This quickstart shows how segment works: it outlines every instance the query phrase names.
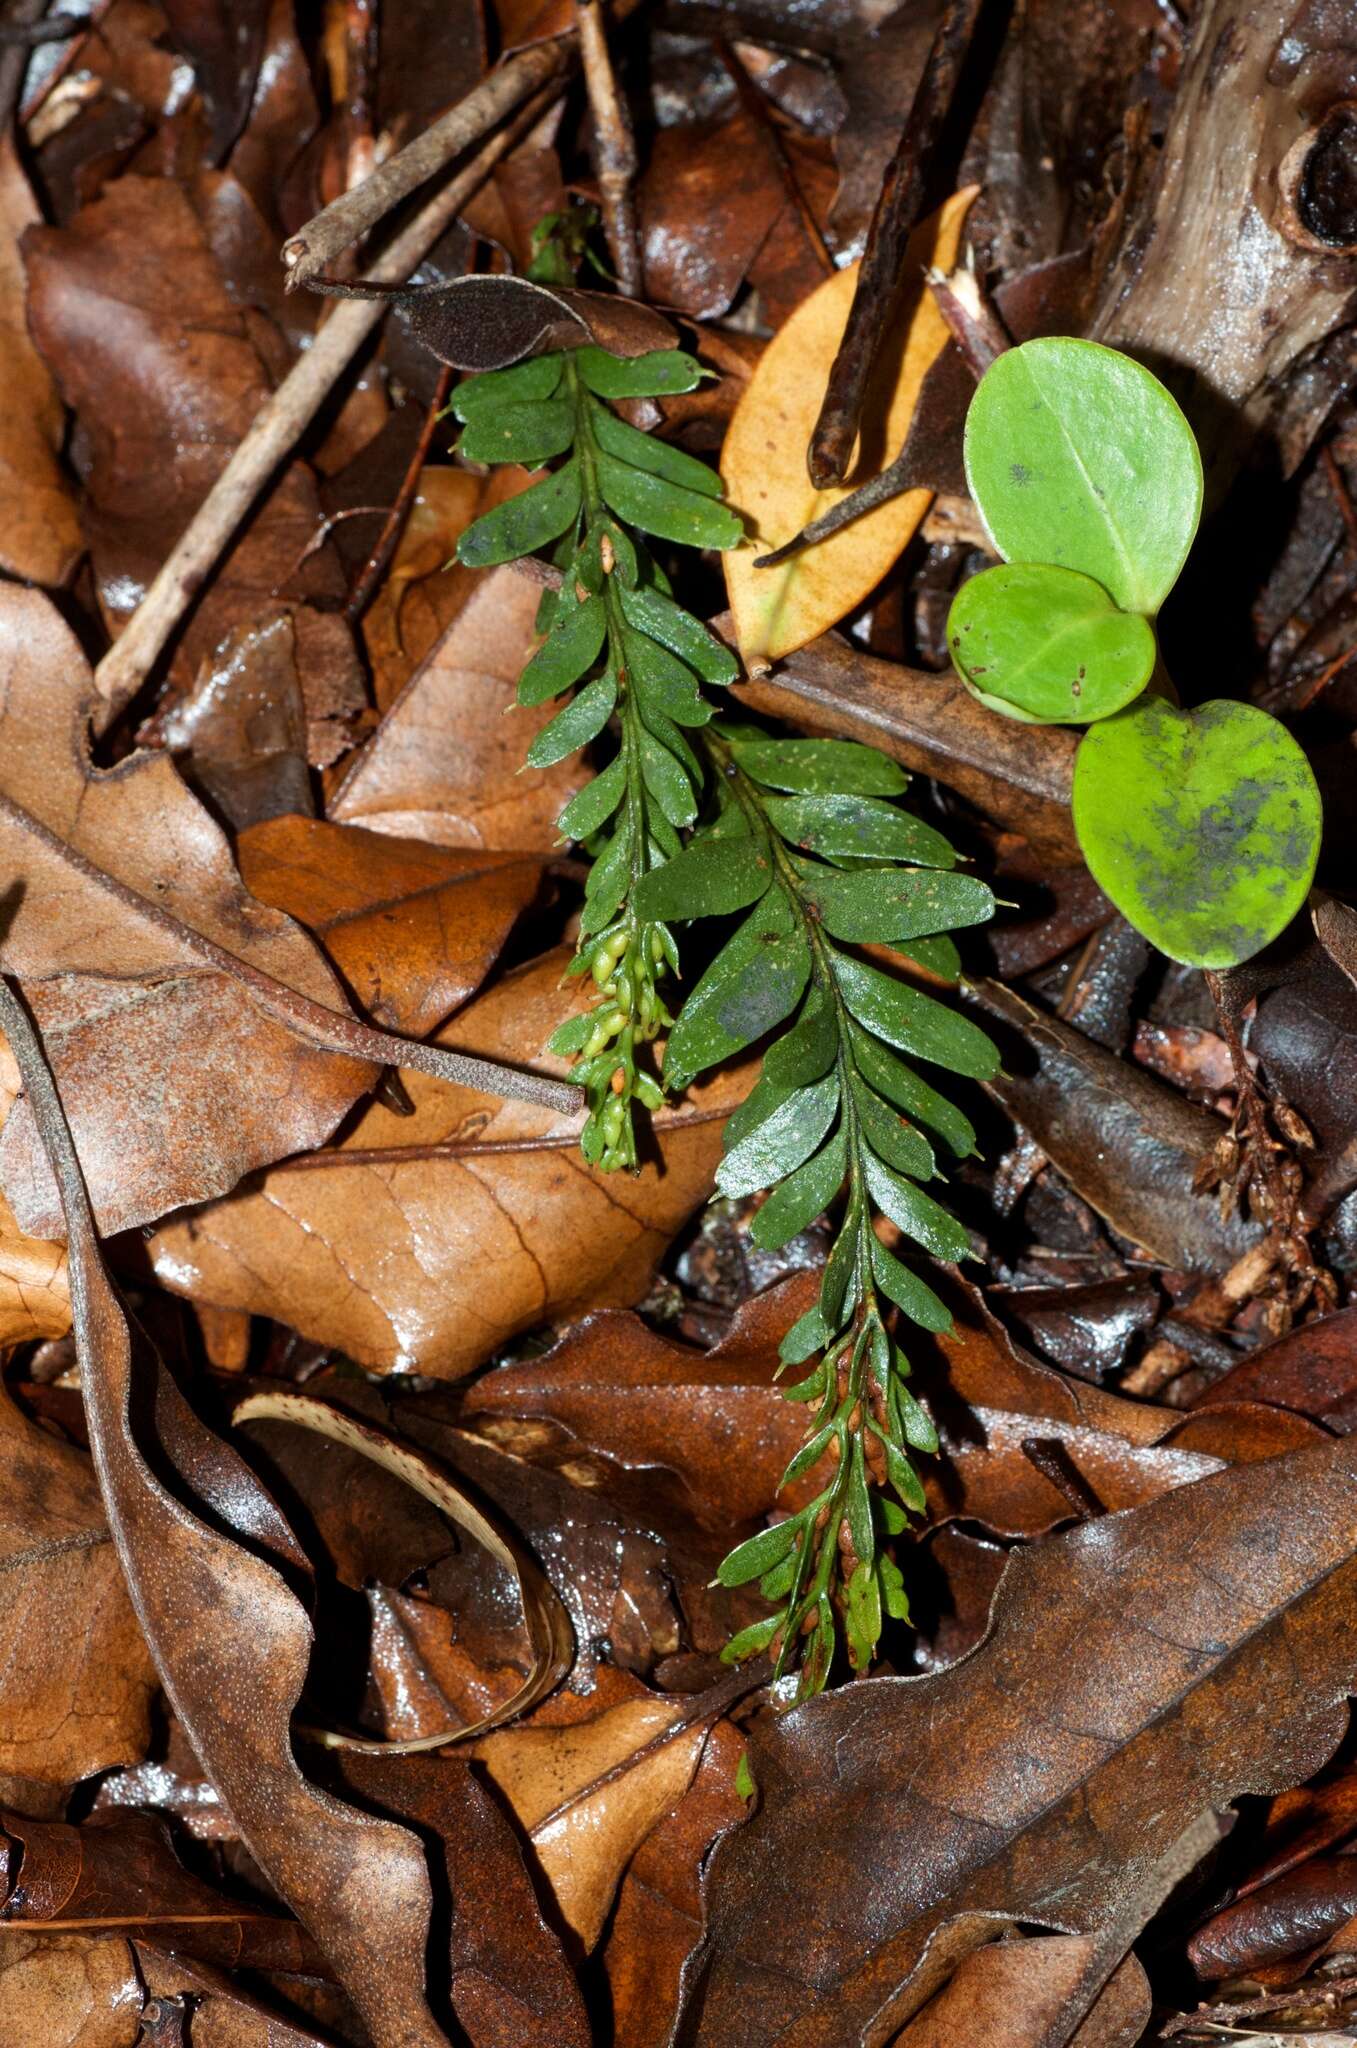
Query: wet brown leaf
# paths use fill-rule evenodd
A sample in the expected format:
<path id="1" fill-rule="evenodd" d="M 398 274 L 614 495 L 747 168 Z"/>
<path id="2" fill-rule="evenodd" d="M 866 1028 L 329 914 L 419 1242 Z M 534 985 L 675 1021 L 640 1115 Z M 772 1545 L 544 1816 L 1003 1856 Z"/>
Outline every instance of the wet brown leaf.
<path id="1" fill-rule="evenodd" d="M 65 431 L 63 410 L 49 371 L 30 338 L 26 314 L 27 284 L 18 245 L 23 232 L 40 217 L 10 137 L 0 145 L 0 328 L 6 367 L 6 398 L 0 429 L 0 567 L 10 576 L 53 586 L 66 582 L 84 546 L 73 491 L 58 459 Z"/>
<path id="2" fill-rule="evenodd" d="M 261 1869 L 316 1939 L 382 2048 L 445 2048 L 422 1994 L 431 1888 L 422 1846 L 407 1830 L 372 1818 L 318 1790 L 301 1772 L 292 1747 L 291 1719 L 312 1650 L 306 1613 L 276 1566 L 305 1570 L 305 1559 L 276 1507 L 239 1458 L 198 1421 L 138 1326 L 130 1324 L 104 1271 L 73 1145 L 35 1037 L 7 985 L 0 985 L 0 1016 L 41 1121 L 66 1210 L 75 1297 L 80 1304 L 76 1335 L 89 1435 L 117 1549 L 156 1666 L 171 1703 Z M 139 1434 L 153 1420 L 156 1466 L 174 1472 L 173 1492 L 154 1474 Z"/>
<path id="3" fill-rule="evenodd" d="M 237 304 L 205 224 L 185 188 L 167 178 L 122 176 L 65 228 L 35 227 L 24 236 L 33 334 L 81 428 L 77 448 L 85 494 L 81 517 L 93 556 L 103 616 L 116 635 L 267 396 L 271 380 L 254 337 L 266 340 L 276 361 L 282 339 L 258 313 Z M 305 464 L 287 464 L 265 503 L 244 528 L 187 624 L 175 670 L 185 683 L 231 628 L 255 620 L 272 602 L 274 588 L 312 536 L 320 516 L 313 479 Z M 342 595 L 334 561 L 322 552 L 308 563 L 292 588 L 301 595 Z M 223 181 L 207 180 L 197 195 L 205 205 Z"/>
<path id="4" fill-rule="evenodd" d="M 415 1114 L 405 1118 L 373 1103 L 333 1149 L 284 1165 L 230 1197 L 168 1222 L 152 1239 L 152 1260 L 161 1284 L 192 1298 L 277 1316 L 316 1341 L 335 1346 L 374 1371 L 416 1371 L 453 1379 L 477 1366 L 513 1333 L 600 1306 L 639 1299 L 669 1238 L 708 1192 L 720 1151 L 722 1121 L 750 1085 L 748 1064 L 727 1070 L 654 1119 L 662 1169 L 648 1163 L 638 1175 L 599 1176 L 578 1157 L 578 1120 L 519 1103 L 494 1104 L 473 1091 L 408 1075 Z M 507 977 L 460 1014 L 435 1042 L 535 1060 L 553 1030 L 578 1004 L 577 984 L 559 985 L 569 955 L 557 952 Z"/>
<path id="5" fill-rule="evenodd" d="M 0 2005 L 5 2021 L 7 2048 L 134 2048 L 140 2039 L 144 1995 L 129 1944 L 124 1940 L 76 1935 L 46 1936 L 0 1928 Z"/>
<path id="6" fill-rule="evenodd" d="M 752 1768 L 763 1798 L 757 1815 L 716 1849 L 706 1877 L 708 1932 L 685 1977 L 686 2001 L 676 2039 L 712 2048 L 790 2040 L 805 2044 L 876 2040 L 914 2013 L 945 1974 L 1001 1920 L 1019 1919 L 1068 1933 L 1091 1933 L 1118 1913 L 1143 1872 L 1205 1808 L 1308 1777 L 1340 1739 L 1354 1670 L 1351 1611 L 1357 1447 L 1347 1439 L 1213 1477 L 1122 1516 L 1105 1518 L 1015 1557 L 1003 1578 L 986 1644 L 964 1663 L 925 1680 L 872 1679 L 806 1704 L 756 1739 Z"/>
<path id="7" fill-rule="evenodd" d="M 966 2048 L 982 2040 L 988 2048 L 1045 2048 L 1057 2041 L 1069 2048 L 1137 2048 L 1150 2016 L 1152 1996 L 1142 1965 L 1133 1955 L 1124 1961 L 1071 2032 L 1067 2015 L 1071 2006 L 1080 2003 L 1090 1965 L 1097 1960 L 1097 1937 L 1078 1935 L 1050 1935 L 996 1942 L 964 1958 L 950 1981 L 898 2036 L 894 2048 Z"/>
<path id="8" fill-rule="evenodd" d="M 0 652 L 8 682 L 0 733 L 0 865 L 20 886 L 4 941 L 6 965 L 21 979 L 61 1082 L 95 1209 L 104 1229 L 124 1228 L 233 1183 L 254 1164 L 321 1141 L 371 1077 L 372 1068 L 307 1044 L 246 994 L 241 978 L 254 972 L 332 1010 L 345 1008 L 338 984 L 312 944 L 291 921 L 253 902 L 241 886 L 223 836 L 163 755 L 137 754 L 107 773 L 91 770 L 84 740 L 90 674 L 68 629 L 40 595 L 10 588 L 0 604 Z M 27 1103 L 12 1110 L 0 1139 L 0 1171 L 17 1220 L 32 1236 L 54 1236 L 61 1211 Z M 216 952 L 205 972 L 203 940 Z"/>
<path id="9" fill-rule="evenodd" d="M 1304 1954 L 1347 1925 L 1357 1914 L 1357 1856 L 1317 1856 L 1219 1911 L 1187 1943 L 1187 1953 L 1200 1979 L 1214 1981 L 1249 1975 L 1260 1966 L 1269 1966 Z"/>
<path id="10" fill-rule="evenodd" d="M 544 771 L 522 769 L 525 750 L 552 710 L 528 711 L 513 704 L 518 676 L 535 643 L 533 627 L 545 572 L 530 564 L 502 567 L 485 573 L 436 646 L 410 679 L 343 778 L 328 808 L 333 821 L 450 846 L 489 846 L 507 850 L 544 851 L 558 843 L 555 820 L 586 772 L 577 757 Z"/>
<path id="11" fill-rule="evenodd" d="M 1345 1430 L 1352 1426 L 1357 1395 L 1357 1307 L 1352 1307 L 1302 1325 L 1254 1351 L 1207 1389 L 1195 1405 L 1205 1415 L 1222 1402 L 1247 1401 L 1273 1403 Z"/>
<path id="12" fill-rule="evenodd" d="M 517 919 L 539 892 L 543 864 L 536 858 L 449 847 L 291 815 L 257 825 L 240 835 L 236 850 L 242 876 L 255 897 L 299 920 L 318 938 L 365 1012 L 387 1028 L 417 1037 L 425 1035 L 474 994 L 484 980 Z"/>
<path id="13" fill-rule="evenodd" d="M 25 1419 L 6 1393 L 0 1393 L 0 1772 L 65 1786 L 116 1764 L 138 1762 L 145 1753 L 155 1673 L 135 1618 L 109 1534 L 93 1468 L 86 1454 Z"/>
<path id="14" fill-rule="evenodd" d="M 60 1337 L 70 1328 L 71 1316 L 65 1246 L 53 1241 L 29 1237 L 20 1230 L 7 1203 L 0 1194 L 0 1350 L 38 1338 Z"/>
<path id="15" fill-rule="evenodd" d="M 1224 1270 L 1262 1235 L 1262 1227 L 1235 1214 L 1222 1218 L 1218 1204 L 1193 1190 L 1193 1175 L 1226 1129 L 1223 1120 L 1011 991 L 989 981 L 979 990 L 983 1008 L 1021 1034 L 1021 1044 L 1005 1043 L 1005 1072 L 991 1091 L 1077 1191 L 1114 1228 L 1166 1267 L 1209 1272 Z"/>
<path id="16" fill-rule="evenodd" d="M 74 1931 L 115 1930 L 159 1941 L 222 1966 L 311 1973 L 325 1969 L 312 1941 L 296 1922 L 228 1898 L 188 1873 L 174 1854 L 165 1821 L 146 1815 L 109 1816 L 78 1827 L 30 1820 L 0 1809 L 0 1841 L 8 1840 L 13 1858 L 6 1895 L 0 1902 L 0 1918 L 7 1924 Z"/>

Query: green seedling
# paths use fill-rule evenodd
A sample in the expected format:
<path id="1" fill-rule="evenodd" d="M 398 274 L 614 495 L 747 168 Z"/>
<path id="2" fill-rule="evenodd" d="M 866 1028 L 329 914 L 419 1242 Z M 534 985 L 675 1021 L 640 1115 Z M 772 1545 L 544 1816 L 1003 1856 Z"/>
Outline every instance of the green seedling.
<path id="1" fill-rule="evenodd" d="M 1001 354 L 981 381 L 967 417 L 964 455 L 970 489 L 1002 565 L 975 576 L 959 591 L 948 620 L 949 647 L 965 686 L 993 711 L 1031 722 L 1088 725 L 1076 758 L 1073 792 L 1075 830 L 1093 876 L 1130 922 L 1171 958 L 1200 967 L 1230 967 L 1258 952 L 1288 924 L 1308 894 L 1318 854 L 1322 814 L 1317 786 L 1303 753 L 1281 723 L 1251 706 L 1223 700 L 1181 711 L 1157 654 L 1153 621 L 1183 567 L 1199 521 L 1202 469 L 1191 427 L 1152 373 L 1119 352 L 1082 340 L 1052 337 Z"/>

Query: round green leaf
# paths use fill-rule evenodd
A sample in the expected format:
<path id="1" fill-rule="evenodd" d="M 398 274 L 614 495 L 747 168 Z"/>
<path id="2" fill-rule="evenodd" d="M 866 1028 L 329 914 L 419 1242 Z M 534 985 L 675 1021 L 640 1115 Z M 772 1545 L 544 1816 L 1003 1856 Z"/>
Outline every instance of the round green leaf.
<path id="1" fill-rule="evenodd" d="M 1143 615 L 1118 611 L 1100 584 L 1074 571 L 1036 564 L 1015 564 L 992 568 L 970 579 L 959 592 L 949 613 L 948 640 L 956 668 L 972 694 L 991 709 L 1030 723 L 1090 723 L 1120 710 L 1142 692 L 1152 673 L 1156 651 L 1153 632 Z"/>
<path id="2" fill-rule="evenodd" d="M 1006 561 L 1057 565 L 1095 578 L 1122 611 L 1154 615 L 1178 577 L 1195 533 L 1201 509 L 1202 471 L 1195 439 L 1179 407 L 1153 375 L 1125 354 L 1070 337 L 1033 340 L 1000 355 L 982 379 L 969 409 L 965 433 L 965 463 L 969 487 L 997 550 Z"/>
<path id="3" fill-rule="evenodd" d="M 1253 707 L 1223 699 L 1183 712 L 1156 697 L 1147 697 L 1086 733 L 1076 757 L 1073 787 L 1073 823 L 1092 874 L 1125 917 L 1169 957 L 1190 965 L 1220 969 L 1237 964 L 1260 950 L 1285 927 L 1305 900 L 1314 871 L 1320 841 L 1321 807 L 1315 779 L 1301 749 L 1276 719 Z"/>

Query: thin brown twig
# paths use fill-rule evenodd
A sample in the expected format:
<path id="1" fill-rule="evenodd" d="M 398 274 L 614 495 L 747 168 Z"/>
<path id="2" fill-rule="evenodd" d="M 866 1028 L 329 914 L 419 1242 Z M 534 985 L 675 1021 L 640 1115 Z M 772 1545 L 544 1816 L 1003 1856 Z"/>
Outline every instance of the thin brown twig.
<path id="1" fill-rule="evenodd" d="M 94 677 L 99 700 L 93 719 L 101 732 L 135 696 L 263 488 L 290 453 L 348 365 L 388 310 L 388 300 L 363 298 L 343 301 L 261 410 L 148 589 L 115 645 L 99 664 Z M 556 96 L 549 87 L 485 144 L 474 159 L 418 211 L 373 267 L 372 280 L 394 284 L 406 279 L 458 214 L 462 206 Z"/>
<path id="2" fill-rule="evenodd" d="M 807 240 L 827 276 L 835 273 L 836 265 L 808 200 L 800 185 L 782 136 L 771 117 L 767 101 L 726 36 L 713 37 L 713 46 L 734 85 L 742 106 L 750 116 L 768 151 L 779 179 L 797 212 Z"/>
<path id="3" fill-rule="evenodd" d="M 575 13 L 581 58 L 593 124 L 593 159 L 599 190 L 602 222 L 619 288 L 629 298 L 642 296 L 642 274 L 634 192 L 637 158 L 628 112 L 619 92 L 611 60 L 601 0 L 576 0 Z"/>
<path id="4" fill-rule="evenodd" d="M 320 212 L 283 246 L 281 253 L 289 292 L 328 271 L 338 257 L 403 200 L 491 131 L 532 96 L 563 80 L 576 58 L 575 43 L 559 40 L 519 51 L 414 140 L 375 169 L 371 175 Z"/>
<path id="5" fill-rule="evenodd" d="M 1349 545 L 1357 554 L 1357 511 L 1354 507 L 1347 483 L 1329 444 L 1327 442 L 1321 450 L 1321 459 L 1331 491 L 1336 501 L 1346 529 Z"/>
<path id="6" fill-rule="evenodd" d="M 947 0 L 896 153 L 887 169 L 870 227 L 844 335 L 831 370 L 822 407 L 808 449 L 807 464 L 812 483 L 820 490 L 844 481 L 856 440 L 871 373 L 879 354 L 900 290 L 907 242 L 920 212 L 929 162 L 946 120 L 983 0 Z"/>
<path id="7" fill-rule="evenodd" d="M 398 493 L 376 542 L 345 603 L 344 615 L 350 624 L 356 624 L 365 611 L 390 563 L 410 514 L 438 422 L 447 404 L 453 374 L 450 366 L 443 366 L 418 439 Z"/>
<path id="8" fill-rule="evenodd" d="M 997 358 L 1014 345 L 989 295 L 985 292 L 974 270 L 963 264 L 946 273 L 935 267 L 928 273 L 927 284 L 939 312 L 973 376 L 979 381 Z"/>

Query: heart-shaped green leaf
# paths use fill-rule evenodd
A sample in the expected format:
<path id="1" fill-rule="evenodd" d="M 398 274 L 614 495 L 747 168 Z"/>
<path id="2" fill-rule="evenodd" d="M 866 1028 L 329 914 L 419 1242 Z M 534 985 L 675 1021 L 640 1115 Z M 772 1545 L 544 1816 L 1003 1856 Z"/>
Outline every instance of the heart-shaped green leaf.
<path id="1" fill-rule="evenodd" d="M 1153 631 L 1142 615 L 1119 611 L 1094 579 L 1067 569 L 1025 563 L 996 567 L 971 578 L 957 594 L 948 619 L 948 640 L 956 668 L 972 694 L 991 709 L 1028 722 L 1091 723 L 1123 708 L 1142 692 L 1152 673 L 1156 652 Z"/>
<path id="2" fill-rule="evenodd" d="M 1222 699 L 1182 712 L 1157 697 L 1147 697 L 1086 733 L 1075 759 L 1073 813 L 1077 836 L 1095 880 L 1129 920 L 1169 957 L 1189 965 L 1222 969 L 1250 958 L 1283 929 L 1306 898 L 1317 859 L 1321 826 L 1320 798 L 1308 760 L 1283 726 L 1258 708 Z"/>
<path id="3" fill-rule="evenodd" d="M 1034 340 L 1000 354 L 982 380 L 969 409 L 965 433 L 965 463 L 969 487 L 999 554 L 1007 561 L 1057 565 L 1095 578 L 1122 611 L 1155 615 L 1180 572 L 1195 533 L 1201 508 L 1202 471 L 1195 439 L 1180 409 L 1154 375 L 1125 355 L 1093 343 L 1066 337 Z"/>

